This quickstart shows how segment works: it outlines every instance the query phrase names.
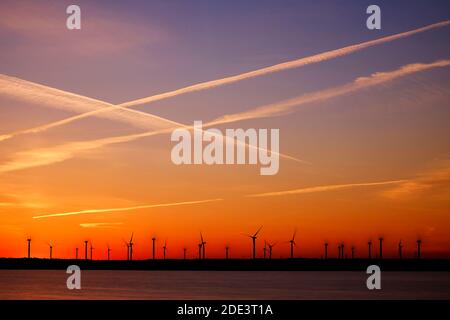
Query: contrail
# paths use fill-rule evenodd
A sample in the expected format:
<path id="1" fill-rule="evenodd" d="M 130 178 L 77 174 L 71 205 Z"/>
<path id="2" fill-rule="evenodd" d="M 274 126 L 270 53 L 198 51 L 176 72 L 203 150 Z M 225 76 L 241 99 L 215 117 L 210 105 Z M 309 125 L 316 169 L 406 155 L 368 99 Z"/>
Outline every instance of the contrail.
<path id="1" fill-rule="evenodd" d="M 27 101 L 33 103 L 52 108 L 86 114 L 90 111 L 96 111 L 108 108 L 111 112 L 98 114 L 98 116 L 111 120 L 122 122 L 133 126 L 140 129 L 159 129 L 179 125 L 178 123 L 152 114 L 132 109 L 118 108 L 110 109 L 114 105 L 106 102 L 76 94 L 21 79 L 0 74 L 0 94 Z M 67 124 L 71 122 L 73 117 L 53 122 L 48 124 L 3 135 L 0 136 L 0 141 L 22 134 L 33 133 L 38 133 L 56 127 Z"/>
<path id="2" fill-rule="evenodd" d="M 351 82 L 341 86 L 334 87 L 330 89 L 319 91 L 307 94 L 291 99 L 263 106 L 247 111 L 230 115 L 225 115 L 214 120 L 209 124 L 222 124 L 230 122 L 234 122 L 252 119 L 283 115 L 291 111 L 293 107 L 297 107 L 304 104 L 312 103 L 327 100 L 331 98 L 337 97 L 384 83 L 415 73 L 430 69 L 446 67 L 450 66 L 450 60 L 440 60 L 435 62 L 427 64 L 421 63 L 409 64 L 393 71 L 385 72 L 377 72 L 368 77 L 360 77 Z"/>
<path id="3" fill-rule="evenodd" d="M 359 187 L 367 187 L 385 185 L 398 184 L 404 182 L 408 180 L 393 180 L 391 181 L 374 182 L 362 183 L 344 184 L 332 185 L 328 185 L 312 187 L 303 188 L 290 190 L 271 192 L 255 194 L 248 195 L 245 197 L 266 197 L 287 195 L 302 194 L 314 193 L 332 191 L 344 189 Z"/>
<path id="4" fill-rule="evenodd" d="M 153 130 L 142 134 L 134 134 L 127 136 L 124 140 L 122 137 L 101 139 L 95 140 L 91 143 L 77 142 L 71 144 L 71 149 L 76 150 L 85 148 L 87 150 L 109 144 L 130 141 L 140 138 L 153 135 L 152 132 L 163 133 L 170 132 L 176 128 L 184 128 L 193 129 L 193 127 L 148 113 L 113 105 L 109 103 L 50 87 L 13 77 L 0 75 L 0 93 L 5 93 L 17 98 L 21 98 L 31 102 L 43 104 L 53 108 L 64 109 L 72 111 L 83 112 L 86 110 L 95 110 L 105 109 L 112 106 L 114 107 L 113 114 L 100 114 L 106 118 L 126 123 L 142 129 L 149 129 Z M 64 119 L 48 124 L 7 134 L 0 135 L 0 141 L 6 140 L 21 134 L 34 133 L 38 133 L 71 122 L 74 117 Z M 40 154 L 36 160 L 38 164 L 46 161 L 52 154 L 58 162 L 66 159 L 66 156 L 62 154 L 62 150 L 50 149 L 40 149 Z M 299 162 L 306 162 L 294 157 L 280 153 L 277 154 L 281 157 Z M 247 147 L 259 150 L 268 151 L 263 148 L 251 145 L 238 141 L 239 144 L 245 144 Z M 152 131 L 157 129 L 161 131 Z"/>
<path id="5" fill-rule="evenodd" d="M 55 217 L 75 215 L 84 214 L 90 214 L 110 212 L 116 212 L 136 210 L 142 209 L 153 208 L 166 207 L 197 204 L 212 202 L 220 201 L 224 200 L 219 198 L 217 199 L 212 199 L 193 201 L 180 202 L 159 204 L 153 204 L 136 206 L 128 207 L 117 208 L 99 209 L 93 209 L 77 211 L 42 215 L 32 217 L 33 219 L 37 219 Z"/>
<path id="6" fill-rule="evenodd" d="M 415 34 L 450 25 L 450 19 L 409 31 L 353 45 L 294 60 L 278 64 L 244 73 L 215 80 L 205 82 L 189 86 L 179 89 L 123 103 L 119 106 L 128 107 L 140 105 L 172 97 L 191 92 L 208 89 L 236 82 L 247 79 L 285 70 L 292 69 L 346 55 L 366 48 L 380 44 L 411 36 Z"/>
<path id="7" fill-rule="evenodd" d="M 277 116 L 290 111 L 293 107 L 302 105 L 308 103 L 323 101 L 359 90 L 384 83 L 414 73 L 434 68 L 449 66 L 450 60 L 442 60 L 427 64 L 421 64 L 419 63 L 406 65 L 393 71 L 375 73 L 368 77 L 362 77 L 358 78 L 354 81 L 344 85 L 304 95 L 285 101 L 255 108 L 249 111 L 224 116 L 204 124 L 204 128 L 226 123 L 272 116 Z M 17 153 L 14 159 L 0 166 L 0 173 L 13 171 L 60 162 L 74 157 L 76 153 L 95 149 L 113 144 L 133 141 L 142 138 L 171 132 L 175 127 L 171 128 L 135 134 L 80 142 L 72 142 L 55 147 L 35 149 L 28 151 Z M 281 154 L 280 156 L 300 162 L 303 161 L 290 156 Z M 180 124 L 180 126 L 191 130 L 194 126 L 188 126 Z M 258 147 L 246 145 L 253 148 Z"/>
<path id="8" fill-rule="evenodd" d="M 123 225 L 123 222 L 101 222 L 99 223 L 80 223 L 80 227 L 85 228 L 99 228 L 97 227 L 104 228 L 109 228 L 120 225 Z"/>
<path id="9" fill-rule="evenodd" d="M 94 99 L 91 102 L 97 105 L 97 107 L 78 115 L 38 127 L 6 135 L 0 136 L 0 141 L 5 140 L 19 134 L 40 132 L 78 120 L 111 111 L 122 112 L 128 108 L 161 100 L 192 92 L 204 90 L 272 73 L 304 66 L 324 61 L 345 55 L 377 45 L 389 42 L 434 29 L 444 27 L 450 25 L 450 19 L 416 29 L 373 40 L 360 43 L 298 59 L 270 66 L 244 73 L 219 79 L 204 82 L 167 92 L 127 102 L 117 105 L 108 104 Z M 53 100 L 31 94 L 20 94 L 20 89 L 23 84 L 16 78 L 5 76 L 0 76 L 0 93 L 8 94 L 17 97 L 37 100 L 37 102 L 49 102 L 56 107 L 63 107 L 67 104 L 74 109 L 77 105 L 70 101 L 62 101 L 58 102 Z M 36 85 L 30 88 L 32 89 L 39 88 L 48 90 L 48 86 Z M 4 83 L 5 80 L 15 81 L 12 87 L 9 83 Z M 102 115 L 102 116 L 111 118 L 113 116 L 108 116 Z M 143 117 L 149 117 L 144 113 Z M 16 91 L 10 92 L 11 88 Z M 62 99 L 67 98 L 64 94 Z M 71 98 L 77 98 L 76 95 Z M 63 94 L 60 90 L 59 94 Z M 78 109 L 77 112 L 82 111 Z"/>

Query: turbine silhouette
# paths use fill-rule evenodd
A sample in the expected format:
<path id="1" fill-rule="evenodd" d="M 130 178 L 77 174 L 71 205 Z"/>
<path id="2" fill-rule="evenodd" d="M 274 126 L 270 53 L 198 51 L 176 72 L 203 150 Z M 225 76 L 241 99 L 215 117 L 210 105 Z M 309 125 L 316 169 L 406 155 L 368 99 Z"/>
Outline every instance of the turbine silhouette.
<path id="1" fill-rule="evenodd" d="M 381 260 L 383 258 L 382 245 L 384 239 L 382 238 L 384 237 L 381 237 L 377 240 L 379 240 L 379 259 Z"/>
<path id="2" fill-rule="evenodd" d="M 163 252 L 163 258 L 165 261 L 166 257 L 166 251 L 167 247 L 166 244 L 166 240 L 164 241 Z"/>
<path id="3" fill-rule="evenodd" d="M 53 257 L 53 245 L 50 241 L 50 243 L 48 243 L 49 247 L 49 259 L 52 259 Z"/>
<path id="4" fill-rule="evenodd" d="M 88 240 L 86 240 L 84 241 L 85 247 L 85 260 L 88 260 Z"/>
<path id="5" fill-rule="evenodd" d="M 201 231 L 200 234 L 201 239 L 202 251 L 202 258 L 205 259 L 205 247 L 206 243 L 203 238 Z"/>
<path id="6" fill-rule="evenodd" d="M 290 246 L 290 255 L 291 259 L 294 258 L 294 245 L 296 245 L 295 240 L 295 238 L 297 231 L 296 229 L 294 232 L 291 240 L 289 240 Z"/>
<path id="7" fill-rule="evenodd" d="M 128 242 L 123 239 L 122 240 L 127 249 L 127 261 L 131 260 L 130 259 L 130 247 Z"/>
<path id="8" fill-rule="evenodd" d="M 109 262 L 110 260 L 110 255 L 111 249 L 108 243 L 107 245 L 107 258 Z"/>
<path id="9" fill-rule="evenodd" d="M 132 261 L 133 257 L 133 244 L 134 246 L 133 239 L 134 233 L 132 233 L 131 236 L 129 243 L 129 260 Z"/>
<path id="10" fill-rule="evenodd" d="M 421 257 L 421 245 L 422 241 L 423 240 L 419 239 L 417 241 L 417 259 L 420 259 Z"/>
<path id="11" fill-rule="evenodd" d="M 30 256 L 31 250 L 31 237 L 28 237 L 27 240 L 27 256 L 29 260 L 31 256 L 31 254 Z"/>
<path id="12" fill-rule="evenodd" d="M 269 251 L 269 259 L 272 259 L 272 251 L 273 247 L 278 243 L 273 243 L 273 244 L 268 243 Z"/>
<path id="13" fill-rule="evenodd" d="M 93 251 L 94 249 L 92 241 L 90 241 L 90 259 L 93 260 Z"/>
<path id="14" fill-rule="evenodd" d="M 152 259 L 155 260 L 155 244 L 156 238 L 154 235 L 152 238 Z"/>
<path id="15" fill-rule="evenodd" d="M 245 235 L 251 238 L 252 239 L 253 249 L 253 259 L 256 259 L 256 242 L 257 236 L 261 229 L 262 229 L 262 225 L 253 235 Z"/>

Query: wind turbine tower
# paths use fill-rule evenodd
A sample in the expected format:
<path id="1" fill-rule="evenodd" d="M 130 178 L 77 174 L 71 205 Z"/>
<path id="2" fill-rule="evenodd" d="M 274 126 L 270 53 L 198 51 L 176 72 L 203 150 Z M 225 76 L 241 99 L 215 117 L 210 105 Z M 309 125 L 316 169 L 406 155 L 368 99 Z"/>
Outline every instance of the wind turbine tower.
<path id="1" fill-rule="evenodd" d="M 261 229 L 262 229 L 262 225 L 253 235 L 248 235 L 248 237 L 250 237 L 252 239 L 253 249 L 252 253 L 253 259 L 256 259 L 256 242 L 257 236 Z"/>
<path id="2" fill-rule="evenodd" d="M 202 258 L 205 259 L 205 247 L 206 243 L 203 238 L 202 235 L 202 233 L 200 233 L 201 240 L 202 250 Z"/>
<path id="3" fill-rule="evenodd" d="M 163 258 L 165 261 L 166 257 L 166 249 L 167 249 L 166 245 L 166 241 L 164 241 L 163 252 Z"/>
<path id="4" fill-rule="evenodd" d="M 27 241 L 27 255 L 29 260 L 31 256 L 30 254 L 31 250 L 30 252 L 31 238 L 28 238 Z"/>
<path id="5" fill-rule="evenodd" d="M 382 252 L 382 243 L 384 239 L 382 238 L 384 237 L 380 237 L 379 240 L 379 255 L 380 261 L 383 257 Z"/>
<path id="6" fill-rule="evenodd" d="M 418 239 L 417 242 L 417 258 L 420 259 L 421 257 L 421 241 L 422 243 L 421 239 Z"/>
<path id="7" fill-rule="evenodd" d="M 88 240 L 86 240 L 84 241 L 85 247 L 85 260 L 88 260 Z"/>
<path id="8" fill-rule="evenodd" d="M 152 237 L 152 259 L 155 260 L 155 245 L 156 237 Z"/>
<path id="9" fill-rule="evenodd" d="M 132 242 L 133 240 L 134 233 L 132 233 L 129 243 L 129 260 L 132 261 L 133 257 L 133 245 L 134 243 Z"/>
<path id="10" fill-rule="evenodd" d="M 289 240 L 290 246 L 290 256 L 292 260 L 294 257 L 294 245 L 296 245 L 295 240 L 296 232 L 297 232 L 295 229 L 293 236 L 291 240 Z"/>

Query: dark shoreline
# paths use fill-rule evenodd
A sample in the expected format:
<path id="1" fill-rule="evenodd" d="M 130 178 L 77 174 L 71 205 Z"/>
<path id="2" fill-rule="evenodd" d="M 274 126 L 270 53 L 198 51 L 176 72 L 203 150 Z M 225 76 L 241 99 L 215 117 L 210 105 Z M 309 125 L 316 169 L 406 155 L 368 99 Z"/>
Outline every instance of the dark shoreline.
<path id="1" fill-rule="evenodd" d="M 376 265 L 385 271 L 450 271 L 450 260 L 446 259 L 405 259 L 401 260 L 397 259 L 329 259 L 325 260 L 321 259 L 258 259 L 254 260 L 248 259 L 231 259 L 227 260 L 223 259 L 187 260 L 178 259 L 156 260 L 136 260 L 132 261 L 118 260 L 109 261 L 105 260 L 60 259 L 20 258 L 0 258 L 0 269 L 37 270 L 56 270 L 65 269 L 70 265 L 78 265 L 81 269 L 90 270 L 176 270 L 231 271 L 357 271 L 366 270 L 369 265 Z"/>

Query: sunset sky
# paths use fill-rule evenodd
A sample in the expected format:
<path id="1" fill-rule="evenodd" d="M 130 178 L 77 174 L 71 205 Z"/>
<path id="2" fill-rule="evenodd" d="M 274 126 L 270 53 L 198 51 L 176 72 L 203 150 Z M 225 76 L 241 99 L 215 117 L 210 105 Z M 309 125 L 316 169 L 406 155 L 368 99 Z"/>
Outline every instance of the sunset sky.
<path id="1" fill-rule="evenodd" d="M 74 258 L 76 247 L 82 248 L 84 239 L 92 241 L 95 259 L 107 258 L 107 244 L 112 247 L 112 259 L 126 259 L 125 242 L 134 231 L 134 259 L 145 259 L 151 256 L 151 237 L 156 235 L 159 258 L 166 239 L 169 258 L 181 258 L 185 246 L 189 257 L 196 257 L 200 231 L 205 236 L 207 258 L 221 258 L 228 243 L 231 257 L 251 257 L 251 239 L 245 236 L 263 226 L 257 241 L 257 254 L 261 257 L 264 240 L 275 243 L 273 257 L 288 257 L 291 234 L 297 229 L 295 255 L 301 257 L 321 257 L 325 240 L 330 243 L 329 256 L 336 256 L 339 242 L 355 247 L 357 256 L 366 256 L 367 241 L 385 237 L 385 256 L 396 256 L 398 241 L 403 240 L 405 256 L 413 257 L 417 238 L 423 241 L 423 257 L 450 257 L 450 3 L 446 1 L 377 1 L 382 11 L 382 30 L 367 30 L 365 10 L 371 1 L 235 1 L 162 1 L 75 1 L 81 8 L 82 30 L 66 29 L 66 7 L 74 1 L 0 1 L 0 257 L 26 257 L 26 238 L 32 237 L 32 257 L 48 257 L 48 243 L 54 244 L 53 257 Z M 280 129 L 280 167 L 277 175 L 260 176 L 260 165 L 174 165 L 171 160 L 170 132 L 179 125 L 191 125 L 198 119 L 223 131 L 228 128 Z"/>

